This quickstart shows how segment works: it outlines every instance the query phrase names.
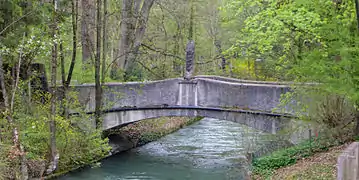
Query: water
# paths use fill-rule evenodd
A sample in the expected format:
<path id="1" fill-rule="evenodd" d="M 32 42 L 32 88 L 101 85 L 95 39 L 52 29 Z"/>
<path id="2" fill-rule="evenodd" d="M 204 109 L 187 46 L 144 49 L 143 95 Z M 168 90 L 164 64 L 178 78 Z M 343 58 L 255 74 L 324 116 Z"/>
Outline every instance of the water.
<path id="1" fill-rule="evenodd" d="M 266 140 L 266 134 L 236 123 L 207 118 L 188 127 L 184 128 L 157 141 L 127 152 L 116 155 L 103 161 L 101 167 L 97 168 L 87 168 L 81 171 L 69 174 L 61 178 L 63 180 L 145 180 L 149 179 L 154 180 L 217 180 L 244 179 L 248 166 L 246 162 L 245 155 L 248 150 L 254 151 L 259 148 Z"/>

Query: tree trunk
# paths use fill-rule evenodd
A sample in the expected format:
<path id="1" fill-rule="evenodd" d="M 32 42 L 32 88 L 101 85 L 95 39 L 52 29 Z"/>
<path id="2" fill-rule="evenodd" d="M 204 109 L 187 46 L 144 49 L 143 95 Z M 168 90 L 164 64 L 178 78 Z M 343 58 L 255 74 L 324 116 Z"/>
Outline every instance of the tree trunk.
<path id="1" fill-rule="evenodd" d="M 94 6 L 95 1 L 93 0 L 82 0 L 82 10 L 81 29 L 81 33 L 82 41 L 81 39 L 82 45 L 82 54 L 83 68 L 86 69 L 92 64 L 94 48 L 94 43 L 95 15 L 95 4 Z"/>
<path id="2" fill-rule="evenodd" d="M 58 29 L 57 22 L 57 18 L 58 0 L 53 1 L 54 5 L 53 20 L 52 31 L 52 35 L 54 42 L 52 49 L 51 73 L 51 103 L 50 107 L 51 115 L 49 123 L 50 133 L 50 145 L 51 157 L 49 165 L 47 170 L 47 174 L 51 174 L 52 173 L 56 170 L 59 156 L 58 155 L 56 145 L 56 91 L 57 69 L 57 44 L 55 40 L 56 38 L 56 34 Z"/>
<path id="3" fill-rule="evenodd" d="M 221 60 L 221 66 L 223 73 L 225 73 L 226 67 L 226 63 L 227 65 L 226 59 L 223 54 L 222 52 L 222 48 L 221 43 L 219 40 L 215 40 L 214 43 L 217 49 L 218 54 L 221 58 L 222 62 Z"/>
<path id="4" fill-rule="evenodd" d="M 114 79 L 119 79 L 120 77 L 119 70 L 122 69 L 122 71 L 125 67 L 125 64 L 127 60 L 128 54 L 127 54 L 129 51 L 131 46 L 129 37 L 131 26 L 131 13 L 133 6 L 133 0 L 122 0 L 121 22 L 120 28 L 121 32 L 121 37 L 119 45 L 119 49 L 117 54 L 115 58 L 116 58 L 115 63 L 112 64 L 111 73 L 111 78 Z"/>
<path id="5" fill-rule="evenodd" d="M 191 0 L 190 3 L 191 8 L 190 11 L 190 22 L 188 35 L 188 39 L 189 41 L 193 40 L 194 36 L 193 32 L 194 30 L 194 4 L 193 0 Z"/>
<path id="6" fill-rule="evenodd" d="M 139 48 L 141 45 L 146 28 L 147 22 L 151 7 L 153 6 L 154 0 L 123 0 L 122 3 L 121 33 L 121 39 L 119 45 L 119 50 L 112 66 L 110 75 L 112 79 L 120 79 L 119 71 L 120 69 L 125 71 L 124 78 L 125 80 L 129 77 L 131 72 L 135 66 L 135 62 Z"/>
<path id="7" fill-rule="evenodd" d="M 146 29 L 150 11 L 154 3 L 154 0 L 145 0 L 143 4 L 141 9 L 140 16 L 137 23 L 138 25 L 135 32 L 135 38 L 134 42 L 133 47 L 130 52 L 126 62 L 125 65 L 125 80 L 132 75 L 131 74 L 131 73 L 135 67 L 135 63 L 138 53 L 140 47 L 142 43 Z"/>
<path id="8" fill-rule="evenodd" d="M 356 14 L 357 26 L 358 28 L 357 29 L 359 32 L 359 4 L 358 0 L 354 0 L 355 2 Z"/>
<path id="9" fill-rule="evenodd" d="M 101 106 L 102 92 L 100 80 L 100 69 L 101 61 L 100 57 L 101 53 L 101 4 L 101 0 L 97 0 L 97 27 L 96 25 L 97 32 L 96 49 L 95 68 L 95 112 L 96 126 L 97 128 L 101 128 L 100 118 L 101 114 Z"/>
<path id="10" fill-rule="evenodd" d="M 181 27 L 178 21 L 177 24 L 177 29 L 175 37 L 175 40 L 174 44 L 175 42 L 174 49 L 174 55 L 178 56 L 179 54 L 180 43 L 181 37 L 180 39 L 181 33 Z M 180 60 L 174 59 L 173 64 L 173 69 L 176 74 L 177 75 L 181 75 L 182 69 L 182 63 L 178 61 Z"/>
<path id="11" fill-rule="evenodd" d="M 61 80 L 63 85 L 65 85 L 66 81 L 65 74 L 65 61 L 64 56 L 63 45 L 62 41 L 60 41 L 59 48 L 60 53 L 60 57 L 61 73 Z M 59 35 L 60 38 L 60 32 L 58 33 Z"/>
<path id="12" fill-rule="evenodd" d="M 108 46 L 107 41 L 107 28 L 106 30 L 108 14 L 107 7 L 107 0 L 105 0 L 103 1 L 104 9 L 103 26 L 103 41 L 102 64 L 101 81 L 102 85 L 103 84 L 105 83 L 106 73 L 106 59 Z"/>
<path id="13" fill-rule="evenodd" d="M 73 42 L 72 58 L 68 74 L 67 79 L 65 86 L 66 86 L 65 88 L 67 89 L 71 82 L 71 80 L 74 68 L 76 62 L 77 48 L 77 33 L 78 15 L 78 0 L 72 0 L 72 22 L 73 38 Z M 74 2 L 75 1 L 77 2 Z"/>

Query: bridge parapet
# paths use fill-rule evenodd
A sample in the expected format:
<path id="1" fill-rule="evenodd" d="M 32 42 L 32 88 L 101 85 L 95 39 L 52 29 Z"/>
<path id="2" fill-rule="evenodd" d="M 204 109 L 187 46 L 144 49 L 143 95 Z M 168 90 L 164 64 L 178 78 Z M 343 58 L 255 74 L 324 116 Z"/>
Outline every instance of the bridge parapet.
<path id="1" fill-rule="evenodd" d="M 202 116 L 220 119 L 225 119 L 241 123 L 256 128 L 274 133 L 281 128 L 283 123 L 288 122 L 282 119 L 290 119 L 294 118 L 283 115 L 273 115 L 270 112 L 279 105 L 281 95 L 291 90 L 289 85 L 257 83 L 241 83 L 233 81 L 226 81 L 215 78 L 202 78 L 198 77 L 190 80 L 186 80 L 179 78 L 147 82 L 113 83 L 108 83 L 103 86 L 103 109 L 105 109 L 103 128 L 108 129 L 112 128 L 143 119 L 164 116 Z M 95 89 L 94 85 L 88 84 L 87 85 L 73 86 L 72 90 L 79 92 L 79 102 L 84 105 L 86 112 L 93 112 L 95 108 Z M 259 120 L 254 120 L 256 116 Z M 116 112 L 111 110 L 116 109 Z"/>
<path id="2" fill-rule="evenodd" d="M 189 106 L 210 107 L 252 110 L 270 112 L 279 105 L 281 95 L 290 91 L 290 85 L 253 83 L 239 83 L 232 81 L 223 81 L 212 78 L 200 78 L 198 77 L 191 80 L 184 80 L 180 78 L 170 79 L 158 81 L 144 82 L 116 83 L 108 83 L 103 86 L 103 107 L 106 109 L 126 107 L 146 107 L 169 106 Z M 86 107 L 86 111 L 94 111 L 95 107 L 95 90 L 94 85 L 88 85 L 72 86 L 73 90 L 79 92 L 79 101 Z"/>

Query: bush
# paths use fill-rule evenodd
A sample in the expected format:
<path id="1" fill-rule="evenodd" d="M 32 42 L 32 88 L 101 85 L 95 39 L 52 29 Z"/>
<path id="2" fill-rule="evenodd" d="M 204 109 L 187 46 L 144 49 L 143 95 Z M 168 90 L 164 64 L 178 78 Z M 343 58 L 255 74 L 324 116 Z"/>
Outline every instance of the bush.
<path id="1" fill-rule="evenodd" d="M 335 141 L 329 141 L 331 140 L 320 138 L 322 139 L 316 139 L 313 143 L 309 140 L 305 141 L 304 142 L 292 147 L 276 151 L 271 154 L 267 156 L 261 157 L 253 160 L 253 173 L 261 175 L 268 175 L 275 170 L 280 168 L 294 164 L 298 161 L 297 160 L 311 156 L 315 153 L 327 151 L 329 147 L 339 144 Z"/>

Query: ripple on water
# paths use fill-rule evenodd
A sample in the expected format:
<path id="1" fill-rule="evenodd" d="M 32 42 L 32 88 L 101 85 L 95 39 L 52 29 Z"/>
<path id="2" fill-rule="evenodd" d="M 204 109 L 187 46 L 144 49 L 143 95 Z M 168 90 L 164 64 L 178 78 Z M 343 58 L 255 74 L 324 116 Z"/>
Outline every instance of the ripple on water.
<path id="1" fill-rule="evenodd" d="M 193 125 L 182 129 L 174 133 L 139 148 L 112 157 L 104 161 L 101 168 L 89 169 L 68 175 L 63 179 L 74 180 L 86 179 L 93 180 L 97 179 L 116 180 L 144 180 L 148 179 L 165 180 L 215 180 L 242 179 L 247 168 L 245 161 L 245 152 L 250 148 L 256 148 L 265 141 L 263 137 L 264 133 L 251 129 L 236 123 L 207 118 L 198 122 Z"/>

